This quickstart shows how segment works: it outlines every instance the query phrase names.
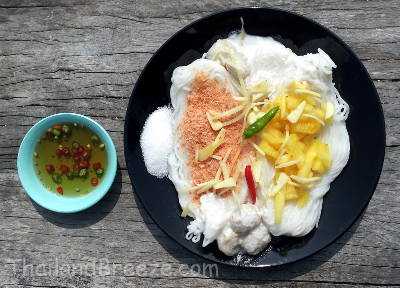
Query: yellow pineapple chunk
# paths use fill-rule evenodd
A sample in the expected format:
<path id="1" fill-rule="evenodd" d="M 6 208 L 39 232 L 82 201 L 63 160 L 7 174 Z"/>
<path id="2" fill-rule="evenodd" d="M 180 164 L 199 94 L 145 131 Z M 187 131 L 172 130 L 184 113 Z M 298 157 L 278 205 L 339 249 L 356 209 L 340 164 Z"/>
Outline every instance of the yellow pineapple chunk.
<path id="1" fill-rule="evenodd" d="M 309 197 L 309 192 L 305 189 L 298 189 L 299 199 L 298 197 L 297 203 L 297 207 L 302 208 L 308 203 L 310 196 Z"/>
<path id="2" fill-rule="evenodd" d="M 312 175 L 310 176 L 311 169 L 315 158 L 317 155 L 319 146 L 318 148 L 318 142 L 314 141 L 308 149 L 306 153 L 304 161 L 302 164 L 302 165 L 299 170 L 297 175 L 300 177 L 312 177 Z"/>
<path id="3" fill-rule="evenodd" d="M 305 101 L 309 104 L 313 106 L 317 103 L 316 102 L 313 98 L 313 97 L 309 95 L 305 95 L 303 96 Z M 299 94 L 302 95 L 304 94 Z"/>
<path id="4" fill-rule="evenodd" d="M 322 109 L 315 109 L 311 114 L 322 120 L 324 120 L 325 116 L 325 111 Z"/>
<path id="5" fill-rule="evenodd" d="M 279 148 L 284 140 L 284 137 L 282 133 L 277 129 L 273 127 L 268 127 L 264 129 L 263 130 L 261 133 L 261 138 L 265 141 L 266 141 L 272 146 L 276 149 L 280 149 Z"/>
<path id="6" fill-rule="evenodd" d="M 296 149 L 299 142 L 299 136 L 296 134 L 291 134 L 290 133 L 289 138 L 286 144 L 286 149 L 290 152 L 288 153 L 292 152 L 292 150 Z"/>
<path id="7" fill-rule="evenodd" d="M 295 107 L 299 107 L 298 106 L 302 101 L 302 100 L 296 97 L 287 97 L 286 100 L 286 106 L 289 111 L 291 111 L 297 108 Z"/>
<path id="8" fill-rule="evenodd" d="M 275 222 L 276 224 L 280 224 L 282 221 L 282 216 L 285 203 L 285 199 L 286 197 L 284 191 L 280 190 L 275 196 L 274 202 L 275 212 Z"/>
<path id="9" fill-rule="evenodd" d="M 315 107 L 314 106 L 307 103 L 304 109 L 304 113 L 310 114 L 314 111 Z"/>
<path id="10" fill-rule="evenodd" d="M 267 125 L 270 127 L 277 128 L 275 129 L 283 130 L 284 128 L 284 123 L 280 121 L 272 121 Z"/>
<path id="11" fill-rule="evenodd" d="M 296 134 L 290 134 L 289 139 L 286 144 L 286 149 L 291 156 L 292 158 L 292 160 L 301 160 L 302 156 L 304 152 L 305 146 L 299 139 L 298 135 Z"/>
<path id="12" fill-rule="evenodd" d="M 326 169 L 321 159 L 317 156 L 314 161 L 313 165 L 312 166 L 312 171 L 313 171 L 320 174 L 324 173 L 326 170 Z"/>
<path id="13" fill-rule="evenodd" d="M 293 200 L 298 199 L 299 196 L 297 192 L 295 187 L 291 185 L 286 185 L 285 198 L 287 200 Z"/>
<path id="14" fill-rule="evenodd" d="M 268 143 L 268 141 L 264 140 L 262 140 L 259 145 L 259 146 L 266 154 L 266 155 L 270 157 L 274 160 L 278 157 L 279 154 L 277 150 Z"/>
<path id="15" fill-rule="evenodd" d="M 280 116 L 281 117 L 276 117 L 283 119 L 285 117 L 286 113 L 286 96 L 283 90 L 281 90 L 274 100 L 275 104 L 280 106 L 280 111 L 278 112 Z"/>
<path id="16" fill-rule="evenodd" d="M 311 146 L 315 140 L 315 139 L 314 135 L 303 135 L 302 139 L 301 137 L 301 142 L 307 147 Z"/>
<path id="17" fill-rule="evenodd" d="M 296 165 L 292 165 L 294 166 L 291 166 L 283 168 L 284 173 L 288 175 L 296 175 L 298 173 L 298 169 Z"/>
<path id="18" fill-rule="evenodd" d="M 319 142 L 318 157 L 320 158 L 324 165 L 326 169 L 329 169 L 331 167 L 332 163 L 332 161 L 329 150 L 329 145 L 320 141 Z"/>
<path id="19" fill-rule="evenodd" d="M 280 130 L 273 127 L 272 126 L 269 130 L 268 128 L 268 132 L 274 136 L 274 137 L 278 138 L 282 141 L 284 140 L 284 136 L 283 132 L 280 131 Z"/>
<path id="20" fill-rule="evenodd" d="M 283 163 L 287 163 L 287 162 L 291 161 L 291 159 L 290 155 L 286 153 L 287 154 L 282 155 L 278 160 L 277 158 L 277 162 L 276 164 L 278 165 Z"/>
<path id="21" fill-rule="evenodd" d="M 328 144 L 318 140 L 317 139 L 319 147 L 319 151 L 326 153 L 329 153 L 329 148 Z"/>
<path id="22" fill-rule="evenodd" d="M 305 119 L 300 119 L 297 123 L 293 124 L 290 124 L 290 131 L 293 133 L 312 134 L 317 134 L 321 128 L 321 124 L 315 120 L 310 118 L 303 118 Z"/>
<path id="23" fill-rule="evenodd" d="M 280 116 L 273 118 L 260 134 L 262 140 L 260 144 L 261 149 L 265 152 L 268 160 L 272 162 L 277 166 L 292 161 L 296 161 L 291 165 L 286 167 L 276 168 L 275 176 L 273 180 L 275 187 L 279 181 L 279 174 L 293 175 L 291 179 L 299 183 L 311 183 L 321 178 L 317 176 L 323 173 L 332 166 L 332 160 L 328 145 L 319 140 L 314 139 L 323 125 L 317 119 L 326 122 L 332 121 L 334 110 L 333 104 L 329 102 L 324 103 L 320 103 L 317 98 L 321 98 L 321 95 L 313 90 L 309 83 L 304 81 L 292 81 L 287 91 L 282 90 L 276 97 L 273 104 L 264 105 L 265 112 L 275 106 L 280 105 Z M 309 188 L 301 188 L 302 186 L 292 185 L 285 183 L 284 186 L 280 185 L 271 196 L 274 195 L 275 215 L 275 223 L 280 224 L 282 220 L 283 211 L 286 201 L 297 201 L 297 207 L 301 208 L 307 205 L 310 199 Z M 301 118 L 294 118 L 296 110 L 302 104 Z M 288 139 L 286 139 L 286 132 L 290 133 Z"/>

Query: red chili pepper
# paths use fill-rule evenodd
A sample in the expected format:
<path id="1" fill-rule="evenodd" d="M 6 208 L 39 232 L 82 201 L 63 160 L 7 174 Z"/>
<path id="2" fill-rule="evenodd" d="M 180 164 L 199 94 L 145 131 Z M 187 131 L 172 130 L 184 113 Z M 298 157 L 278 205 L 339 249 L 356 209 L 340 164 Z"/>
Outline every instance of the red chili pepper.
<path id="1" fill-rule="evenodd" d="M 47 131 L 46 133 L 46 137 L 49 139 L 52 139 L 53 137 L 53 135 L 51 131 Z"/>
<path id="2" fill-rule="evenodd" d="M 86 150 L 82 153 L 83 160 L 84 159 L 89 159 L 90 155 L 90 152 Z"/>
<path id="3" fill-rule="evenodd" d="M 73 171 L 79 171 L 80 170 L 78 162 L 77 164 L 76 162 L 73 166 Z"/>
<path id="4" fill-rule="evenodd" d="M 245 167 L 245 176 L 248 187 L 249 193 L 251 197 L 253 204 L 257 203 L 256 202 L 256 190 L 253 176 L 250 164 Z"/>
<path id="5" fill-rule="evenodd" d="M 63 188 L 62 187 L 58 187 L 57 190 L 58 193 L 62 195 L 65 194 L 63 192 Z"/>
<path id="6" fill-rule="evenodd" d="M 87 168 L 89 165 L 88 161 L 84 160 L 83 159 L 80 163 L 79 161 L 79 167 L 80 169 Z"/>
<path id="7" fill-rule="evenodd" d="M 49 164 L 44 166 L 46 167 L 45 168 L 48 173 L 53 173 L 55 169 L 53 165 Z"/>
<path id="8" fill-rule="evenodd" d="M 96 163 L 93 163 L 92 167 L 94 168 L 92 169 L 97 169 L 101 168 L 101 163 L 99 162 L 95 162 Z"/>
<path id="9" fill-rule="evenodd" d="M 56 125 L 52 127 L 54 128 L 52 129 L 61 130 L 62 128 L 62 126 L 60 125 Z"/>
<path id="10" fill-rule="evenodd" d="M 73 157 L 73 159 L 75 162 L 79 162 L 81 160 L 80 156 L 75 154 Z"/>
<path id="11" fill-rule="evenodd" d="M 69 167 L 63 164 L 61 164 L 59 168 L 60 171 L 65 174 L 69 171 Z"/>
<path id="12" fill-rule="evenodd" d="M 83 153 L 84 152 L 84 148 L 82 146 L 80 147 L 79 147 L 78 151 L 79 153 Z"/>
<path id="13" fill-rule="evenodd" d="M 62 150 L 62 151 L 64 155 L 64 156 L 68 156 L 70 153 L 70 149 L 68 147 L 64 147 Z"/>
<path id="14" fill-rule="evenodd" d="M 93 186 L 97 186 L 98 184 L 98 179 L 96 178 L 91 178 L 91 185 Z"/>
<path id="15" fill-rule="evenodd" d="M 61 149 L 57 149 L 55 153 L 56 155 L 60 157 L 62 154 L 63 156 L 63 150 Z"/>

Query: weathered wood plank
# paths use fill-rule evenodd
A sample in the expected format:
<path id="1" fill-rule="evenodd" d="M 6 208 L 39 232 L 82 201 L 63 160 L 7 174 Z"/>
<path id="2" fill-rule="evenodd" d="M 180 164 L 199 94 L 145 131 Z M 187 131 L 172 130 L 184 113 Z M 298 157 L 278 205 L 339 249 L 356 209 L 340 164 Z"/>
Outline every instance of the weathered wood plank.
<path id="1" fill-rule="evenodd" d="M 301 13 L 317 21 L 334 31 L 357 53 L 371 75 L 378 90 L 384 110 L 387 130 L 387 148 L 384 168 L 378 187 L 362 219 L 332 245 L 307 260 L 280 268 L 258 271 L 244 271 L 218 266 L 218 276 L 189 270 L 196 264 L 203 265 L 204 261 L 183 250 L 159 230 L 134 197 L 125 165 L 122 140 L 125 109 L 134 83 L 146 62 L 162 43 L 176 31 L 199 17 L 230 7 L 265 5 L 257 1 L 170 1 L 163 3 L 156 1 L 39 1 L 7 1 L 0 2 L 0 139 L 0 214 L 2 218 L 0 240 L 0 281 L 3 287 L 159 287 L 203 287 L 207 285 L 221 287 L 245 284 L 255 287 L 261 285 L 277 287 L 370 287 L 400 285 L 400 195 L 400 171 L 399 98 L 400 30 L 398 1 L 271 1 L 265 4 Z M 79 112 L 94 118 L 108 129 L 116 144 L 121 169 L 110 193 L 95 207 L 75 215 L 59 215 L 38 207 L 31 202 L 19 184 L 16 169 L 16 158 L 20 141 L 28 129 L 41 118 L 51 114 L 66 111 Z M 43 275 L 24 273 L 24 258 L 26 265 L 32 264 L 35 272 L 41 263 L 54 268 L 56 258 L 60 265 L 86 264 L 93 259 L 99 269 L 99 261 L 106 259 L 118 267 L 108 275 L 78 273 L 73 278 L 65 273 Z M 145 268 L 141 273 L 126 273 L 117 265 Z"/>

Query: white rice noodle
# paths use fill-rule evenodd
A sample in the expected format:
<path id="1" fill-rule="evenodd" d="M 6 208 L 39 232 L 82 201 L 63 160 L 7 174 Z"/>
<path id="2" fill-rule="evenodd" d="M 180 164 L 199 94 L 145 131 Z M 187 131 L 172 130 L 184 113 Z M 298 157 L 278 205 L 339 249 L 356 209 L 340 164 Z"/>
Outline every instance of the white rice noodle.
<path id="1" fill-rule="evenodd" d="M 262 156 L 261 185 L 257 185 L 257 201 L 255 205 L 251 204 L 246 182 L 242 176 L 245 165 L 250 163 L 250 159 L 240 159 L 236 170 L 231 172 L 241 180 L 238 191 L 232 193 L 232 197 L 221 197 L 211 192 L 200 197 L 200 205 L 190 205 L 193 195 L 183 191 L 193 185 L 187 164 L 187 155 L 185 149 L 180 146 L 178 134 L 174 135 L 174 151 L 169 157 L 169 176 L 177 190 L 181 207 L 189 207 L 188 215 L 194 219 L 188 227 L 187 239 L 196 242 L 200 241 L 200 236 L 204 234 L 203 247 L 217 239 L 220 250 L 229 256 L 241 250 L 247 253 L 255 253 L 268 244 L 270 232 L 274 235 L 304 236 L 317 226 L 322 207 L 323 197 L 329 189 L 330 184 L 347 163 L 350 148 L 348 135 L 344 121 L 348 115 L 349 107 L 332 84 L 332 68 L 337 67 L 326 53 L 319 49 L 318 53 L 298 56 L 278 42 L 270 38 L 246 35 L 241 41 L 238 34 L 233 34 L 227 39 L 217 41 L 204 57 L 211 59 L 200 59 L 187 66 L 176 68 L 172 77 L 171 100 L 174 111 L 174 127 L 178 127 L 186 107 L 186 97 L 190 93 L 192 81 L 199 70 L 228 87 L 234 97 L 240 97 L 228 79 L 232 77 L 220 63 L 229 63 L 235 67 L 236 75 L 242 78 L 246 87 L 251 87 L 263 81 L 267 81 L 273 92 L 268 96 L 271 102 L 282 85 L 288 85 L 292 80 L 309 82 L 322 96 L 324 101 L 331 101 L 336 108 L 332 123 L 324 127 L 318 138 L 329 144 L 332 160 L 332 166 L 315 185 L 310 191 L 310 201 L 301 209 L 297 207 L 294 201 L 289 201 L 284 208 L 281 224 L 275 224 L 273 199 L 265 197 L 276 169 Z M 230 221 L 232 215 L 238 212 L 243 202 L 257 209 L 257 213 L 263 219 L 251 232 L 254 237 L 246 237 L 251 234 L 241 234 L 231 229 Z M 243 115 L 238 114 L 245 118 L 252 105 L 247 104 Z M 222 172 L 219 168 L 219 178 Z M 268 241 L 258 241 L 261 238 Z"/>

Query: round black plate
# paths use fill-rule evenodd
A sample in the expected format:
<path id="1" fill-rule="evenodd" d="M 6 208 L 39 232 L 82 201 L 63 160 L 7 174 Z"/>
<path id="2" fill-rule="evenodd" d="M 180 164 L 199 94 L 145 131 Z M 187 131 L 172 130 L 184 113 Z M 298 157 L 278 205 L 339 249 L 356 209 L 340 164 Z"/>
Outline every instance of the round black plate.
<path id="1" fill-rule="evenodd" d="M 356 56 L 345 43 L 330 31 L 319 24 L 302 16 L 282 10 L 267 8 L 241 8 L 221 12 L 203 18 L 189 25 L 174 35 L 158 50 L 145 67 L 136 84 L 131 96 L 125 119 L 124 143 L 127 168 L 136 193 L 147 211 L 160 228 L 178 243 L 194 253 L 209 260 L 230 265 L 254 267 L 274 266 L 297 261 L 313 254 L 331 243 L 347 230 L 362 212 L 371 198 L 378 181 L 383 163 L 385 143 L 385 133 L 383 113 L 376 90 L 366 70 Z M 244 19 L 246 32 L 253 35 L 272 36 L 297 54 L 316 53 L 318 48 L 322 48 L 339 67 L 334 69 L 333 78 L 337 89 L 350 106 L 351 112 L 346 122 L 351 144 L 350 159 L 340 176 L 332 183 L 330 191 L 325 197 L 319 227 L 306 236 L 299 238 L 275 237 L 269 247 L 257 256 L 235 257 L 227 257 L 220 252 L 215 243 L 205 248 L 186 240 L 185 235 L 189 219 L 179 218 L 180 210 L 174 185 L 167 179 L 158 179 L 148 174 L 142 156 L 139 140 L 141 131 L 146 119 L 156 108 L 170 103 L 169 92 L 172 72 L 176 67 L 189 64 L 206 52 L 217 39 L 226 38 L 231 31 L 240 29 L 240 16 Z"/>

